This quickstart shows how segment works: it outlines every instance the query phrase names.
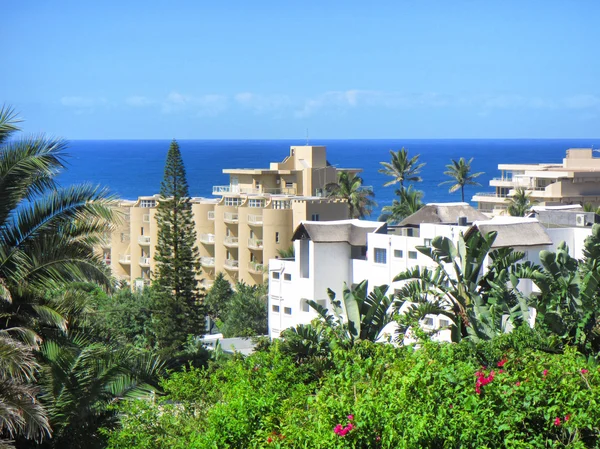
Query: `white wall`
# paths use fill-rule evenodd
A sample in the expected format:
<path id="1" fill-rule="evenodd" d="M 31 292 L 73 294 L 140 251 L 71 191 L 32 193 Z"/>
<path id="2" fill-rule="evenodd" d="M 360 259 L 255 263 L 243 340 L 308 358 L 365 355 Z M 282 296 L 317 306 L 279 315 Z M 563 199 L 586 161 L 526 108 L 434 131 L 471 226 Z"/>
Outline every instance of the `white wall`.
<path id="1" fill-rule="evenodd" d="M 553 242 L 553 245 L 547 249 L 551 251 L 556 251 L 557 246 L 564 240 L 569 248 L 569 254 L 576 259 L 583 259 L 583 254 L 584 242 L 587 237 L 591 235 L 591 227 L 574 227 L 570 228 L 550 228 L 546 229 Z"/>

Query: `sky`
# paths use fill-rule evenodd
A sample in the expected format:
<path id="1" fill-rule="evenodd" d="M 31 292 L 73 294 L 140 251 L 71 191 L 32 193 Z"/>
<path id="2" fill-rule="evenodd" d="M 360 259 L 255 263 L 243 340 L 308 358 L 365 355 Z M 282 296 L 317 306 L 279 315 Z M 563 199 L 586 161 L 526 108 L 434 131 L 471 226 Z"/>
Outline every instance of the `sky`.
<path id="1" fill-rule="evenodd" d="M 0 38 L 4 44 L 0 80 L 0 104 L 12 105 L 24 120 L 23 129 L 73 139 L 267 139 L 305 138 L 307 132 L 312 139 L 426 138 L 584 138 L 600 136 L 600 48 L 598 41 L 600 2 L 596 0 L 501 0 L 283 1 L 279 0 L 201 1 L 79 1 L 6 0 L 0 15 Z"/>

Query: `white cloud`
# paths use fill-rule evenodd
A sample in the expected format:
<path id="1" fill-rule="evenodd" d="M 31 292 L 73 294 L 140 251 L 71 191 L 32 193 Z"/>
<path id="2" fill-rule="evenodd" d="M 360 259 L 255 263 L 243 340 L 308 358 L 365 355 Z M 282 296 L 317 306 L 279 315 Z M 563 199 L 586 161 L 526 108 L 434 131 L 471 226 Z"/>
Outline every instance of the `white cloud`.
<path id="1" fill-rule="evenodd" d="M 600 107 L 600 97 L 596 95 L 584 94 L 580 95 L 576 95 L 568 97 L 564 99 L 564 103 L 567 108 L 574 109 L 584 109 L 595 108 Z"/>
<path id="2" fill-rule="evenodd" d="M 147 97 L 143 96 L 131 96 L 127 98 L 126 97 L 125 103 L 130 106 L 135 107 L 144 107 L 149 106 L 155 104 L 155 101 L 152 100 Z"/>
<path id="3" fill-rule="evenodd" d="M 78 108 L 92 108 L 98 106 L 105 105 L 109 102 L 104 98 L 98 97 L 68 96 L 65 96 L 60 99 L 61 104 L 64 106 Z"/>
<path id="4" fill-rule="evenodd" d="M 265 95 L 248 92 L 243 92 L 235 95 L 234 99 L 238 104 L 244 108 L 252 110 L 256 114 L 262 114 L 275 112 L 279 112 L 289 107 L 292 103 L 291 99 L 285 95 Z"/>
<path id="5" fill-rule="evenodd" d="M 215 94 L 210 94 L 199 96 L 190 96 L 174 91 L 167 95 L 166 99 L 162 103 L 162 112 L 167 114 L 184 111 L 190 111 L 194 112 L 199 116 L 215 116 L 227 110 L 228 100 L 226 96 Z"/>

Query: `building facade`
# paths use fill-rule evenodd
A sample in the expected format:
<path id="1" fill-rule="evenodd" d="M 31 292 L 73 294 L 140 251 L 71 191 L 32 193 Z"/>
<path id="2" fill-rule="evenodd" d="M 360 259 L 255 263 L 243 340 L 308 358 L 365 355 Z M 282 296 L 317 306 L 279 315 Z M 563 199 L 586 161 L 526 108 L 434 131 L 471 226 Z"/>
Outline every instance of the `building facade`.
<path id="1" fill-rule="evenodd" d="M 263 283 L 267 272 L 266 262 L 279 256 L 279 251 L 290 249 L 293 229 L 301 222 L 308 220 L 317 221 L 340 220 L 348 217 L 348 205 L 346 200 L 325 197 L 325 186 L 337 180 L 338 171 L 357 173 L 360 169 L 339 169 L 329 164 L 326 158 L 326 148 L 321 146 L 292 146 L 289 155 L 280 163 L 271 163 L 268 169 L 226 169 L 222 171 L 230 176 L 230 184 L 223 186 L 213 186 L 213 194 L 219 198 L 192 198 L 191 200 L 202 270 L 202 285 L 207 288 L 211 286 L 217 273 L 222 271 L 229 282 L 243 281 L 252 285 Z M 117 279 L 130 283 L 132 287 L 140 287 L 149 284 L 155 265 L 153 257 L 157 240 L 156 208 L 160 198 L 156 195 L 139 198 L 135 201 L 121 201 L 117 208 L 122 220 L 111 234 L 107 235 L 101 249 L 103 257 Z"/>
<path id="2" fill-rule="evenodd" d="M 478 193 L 473 196 L 472 201 L 477 203 L 479 210 L 494 215 L 504 214 L 508 205 L 509 197 L 514 195 L 516 189 L 521 188 L 531 195 L 531 199 L 538 201 L 539 205 L 582 204 L 589 203 L 596 207 L 600 205 L 600 158 L 593 157 L 593 149 L 568 149 L 562 164 L 553 163 L 543 164 L 499 164 L 497 168 L 501 171 L 501 176 L 490 181 L 490 186 L 495 188 L 494 192 L 485 193 Z"/>

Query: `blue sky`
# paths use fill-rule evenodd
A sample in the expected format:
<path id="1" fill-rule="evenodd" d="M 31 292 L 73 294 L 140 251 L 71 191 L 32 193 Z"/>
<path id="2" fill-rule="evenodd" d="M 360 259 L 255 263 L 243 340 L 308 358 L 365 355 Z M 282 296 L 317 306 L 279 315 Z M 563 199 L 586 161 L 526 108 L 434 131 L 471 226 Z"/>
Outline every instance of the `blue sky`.
<path id="1" fill-rule="evenodd" d="M 3 68 L 0 74 L 0 101 L 15 106 L 25 120 L 24 129 L 34 132 L 42 131 L 71 139 L 248 138 L 304 138 L 307 127 L 312 138 L 558 138 L 600 136 L 600 52 L 596 36 L 600 21 L 600 2 L 594 0 L 440 1 L 224 1 L 57 1 L 22 0 L 5 5 L 0 20 L 0 37 L 3 43 Z"/>

